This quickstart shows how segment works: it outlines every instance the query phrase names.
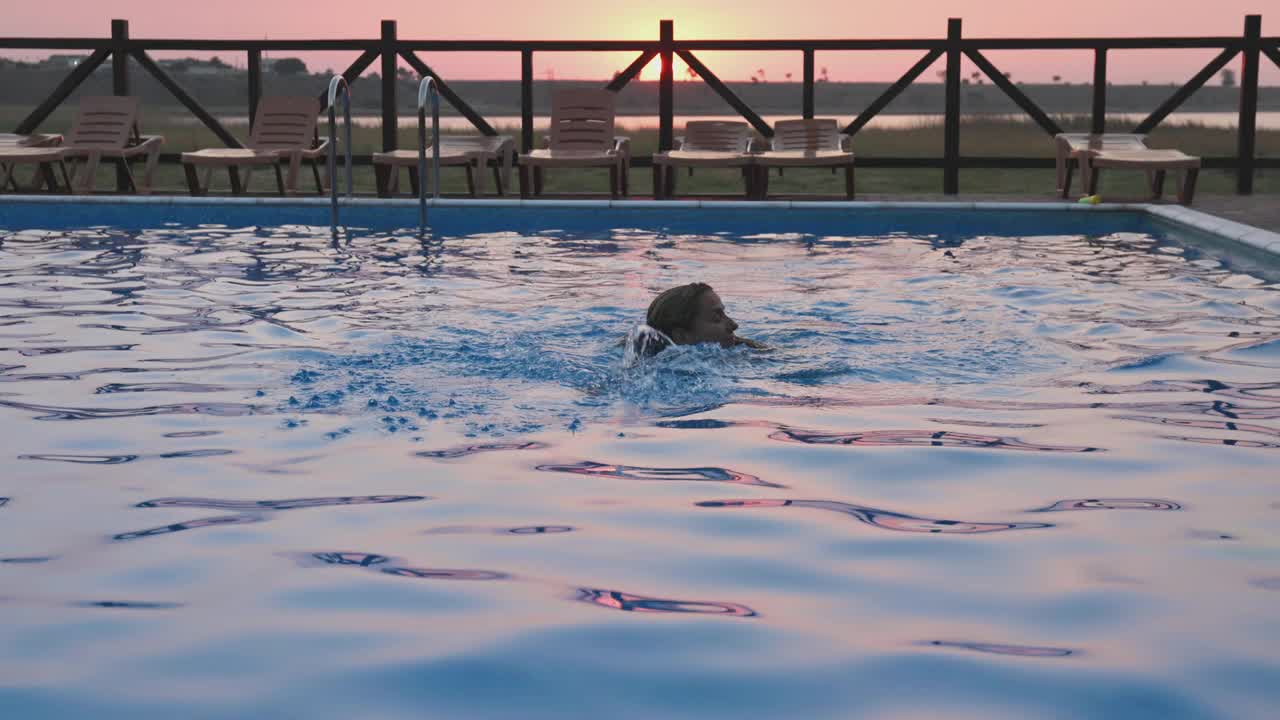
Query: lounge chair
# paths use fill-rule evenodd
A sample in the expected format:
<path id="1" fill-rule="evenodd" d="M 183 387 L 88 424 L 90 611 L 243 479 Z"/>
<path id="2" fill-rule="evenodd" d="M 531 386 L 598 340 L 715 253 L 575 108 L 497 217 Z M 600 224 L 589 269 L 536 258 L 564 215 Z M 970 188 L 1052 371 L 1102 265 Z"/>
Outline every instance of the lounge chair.
<path id="1" fill-rule="evenodd" d="M 677 148 L 667 152 L 657 153 L 653 156 L 654 198 L 670 197 L 674 194 L 676 177 L 679 168 L 738 168 L 743 172 L 745 195 L 751 197 L 753 186 L 752 156 L 748 152 L 751 141 L 751 128 L 747 123 L 736 121 L 689 121 L 686 125 L 685 134 Z"/>
<path id="2" fill-rule="evenodd" d="M 1085 183 L 1090 195 L 1097 195 L 1101 169 L 1138 169 L 1146 172 L 1153 199 L 1158 199 L 1162 196 L 1165 177 L 1168 171 L 1180 172 L 1183 176 L 1177 190 L 1178 203 L 1189 206 L 1193 199 L 1202 159 L 1172 149 L 1110 150 L 1087 150 L 1081 156 L 1082 179 Z"/>
<path id="3" fill-rule="evenodd" d="M 629 162 L 629 139 L 614 136 L 615 118 L 615 94 L 605 89 L 568 89 L 553 93 L 550 133 L 545 147 L 520 155 L 520 177 L 521 197 L 529 198 L 531 169 L 533 195 L 541 195 L 545 169 L 562 167 L 607 167 L 610 173 L 610 196 L 616 198 L 627 193 Z"/>
<path id="4" fill-rule="evenodd" d="M 1055 143 L 1057 187 L 1063 198 L 1069 197 L 1074 171 L 1079 166 L 1083 154 L 1090 151 L 1099 150 L 1138 151 L 1147 149 L 1146 135 L 1113 133 L 1099 134 L 1071 133 L 1062 133 L 1054 136 Z M 1082 177 L 1082 186 L 1087 186 L 1087 178 Z"/>
<path id="5" fill-rule="evenodd" d="M 497 194 L 503 195 L 510 186 L 511 172 L 516 154 L 513 137 L 505 135 L 488 136 L 465 135 L 461 136 L 441 135 L 440 166 L 460 166 L 466 169 L 468 190 L 473 196 L 484 193 L 485 171 L 493 160 L 493 171 Z M 373 160 L 379 196 L 386 197 L 395 192 L 398 186 L 399 168 L 407 168 L 414 193 L 420 180 L 417 176 L 418 150 L 397 150 L 373 154 Z M 429 163 L 435 150 L 428 147 L 426 155 Z"/>
<path id="6" fill-rule="evenodd" d="M 757 195 L 762 199 L 767 198 L 769 168 L 804 167 L 831 168 L 833 172 L 838 168 L 844 168 L 846 197 L 853 200 L 855 191 L 854 178 L 854 153 L 844 148 L 850 137 L 839 132 L 836 119 L 797 119 L 779 121 L 775 124 L 771 150 L 757 154 L 755 158 Z"/>
<path id="7" fill-rule="evenodd" d="M 61 144 L 63 139 L 62 135 L 54 134 L 40 134 L 26 135 L 6 133 L 0 133 L 0 148 L 24 148 L 55 147 Z M 21 191 L 14 174 L 12 165 L 6 162 L 0 162 L 0 192 L 8 187 L 15 191 Z M 42 175 L 38 169 L 30 185 L 35 186 L 39 183 Z"/>
<path id="8" fill-rule="evenodd" d="M 302 161 L 309 161 L 318 194 L 323 194 L 325 185 L 320 176 L 318 164 L 327 157 L 328 139 L 314 143 L 317 120 L 320 110 L 320 101 L 314 97 L 275 96 L 262 98 L 259 104 L 247 148 L 214 148 L 184 153 L 180 156 L 191 195 L 202 195 L 207 192 L 213 170 L 224 166 L 227 170 L 233 194 L 246 192 L 254 168 L 268 166 L 274 168 L 278 193 L 282 195 L 296 193 Z M 281 167 L 284 162 L 288 164 L 288 177 L 282 176 Z M 239 171 L 242 166 L 248 170 L 242 184 Z M 205 169 L 203 182 L 198 178 L 197 168 Z"/>
<path id="9" fill-rule="evenodd" d="M 50 191 L 58 190 L 58 182 L 53 171 L 55 164 L 61 171 L 62 179 L 71 192 L 92 192 L 100 162 L 103 158 L 116 160 L 124 170 L 130 188 L 137 193 L 150 192 L 163 138 L 158 136 L 140 136 L 137 129 L 138 101 L 135 97 L 92 96 L 81 99 L 77 117 L 65 143 L 59 146 L 33 146 L 29 143 L 0 147 L 0 167 L 4 168 L 0 185 L 16 185 L 13 175 L 13 166 L 20 164 L 35 164 L 40 169 L 32 190 L 46 185 Z M 130 160 L 141 157 L 146 161 L 142 184 L 136 181 L 130 168 Z M 68 172 L 67 161 L 82 160 Z"/>

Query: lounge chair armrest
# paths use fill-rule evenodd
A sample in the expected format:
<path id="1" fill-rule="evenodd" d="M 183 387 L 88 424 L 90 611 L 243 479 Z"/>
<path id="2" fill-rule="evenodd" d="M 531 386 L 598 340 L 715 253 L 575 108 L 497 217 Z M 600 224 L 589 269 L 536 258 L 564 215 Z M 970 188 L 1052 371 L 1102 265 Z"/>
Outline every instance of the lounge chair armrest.
<path id="1" fill-rule="evenodd" d="M 322 138 L 309 150 L 314 151 L 327 150 L 329 144 L 329 140 L 326 136 L 326 138 Z"/>

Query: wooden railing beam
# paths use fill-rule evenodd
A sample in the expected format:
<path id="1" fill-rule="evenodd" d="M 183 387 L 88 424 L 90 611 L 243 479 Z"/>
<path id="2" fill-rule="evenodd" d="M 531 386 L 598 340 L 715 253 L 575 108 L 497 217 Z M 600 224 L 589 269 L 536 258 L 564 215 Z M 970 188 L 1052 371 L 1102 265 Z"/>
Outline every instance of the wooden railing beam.
<path id="1" fill-rule="evenodd" d="M 939 58 L 943 55 L 944 49 L 935 49 L 930 51 L 883 93 L 872 102 L 842 131 L 852 136 L 858 132 L 908 87 Z"/>
<path id="2" fill-rule="evenodd" d="M 1135 134 L 1147 134 L 1154 128 L 1232 60 L 1239 51 L 1237 45 L 1224 50 L 1189 81 L 1131 131 Z"/>
<path id="3" fill-rule="evenodd" d="M 728 104 L 754 127 L 763 137 L 772 138 L 774 133 L 773 128 L 739 98 L 708 68 L 695 56 L 691 52 L 678 50 L 677 54 L 692 68 L 697 72 L 704 82 L 725 100 Z"/>
<path id="4" fill-rule="evenodd" d="M 361 75 L 378 57 L 379 53 L 375 50 L 366 50 L 341 74 L 349 86 L 354 85 Z M 325 112 L 328 108 L 328 104 L 327 89 L 319 95 L 320 103 L 320 109 L 321 113 Z"/>
<path id="5" fill-rule="evenodd" d="M 98 49 L 73 69 L 68 75 L 41 104 L 36 107 L 13 131 L 17 134 L 26 135 L 34 132 L 62 102 L 99 67 L 111 56 L 111 50 Z"/>
<path id="6" fill-rule="evenodd" d="M 978 50 L 968 50 L 964 52 L 987 77 L 1052 137 L 1063 132 L 1062 128 L 1054 121 L 1032 100 L 1007 78 Z"/>
<path id="7" fill-rule="evenodd" d="M 639 75 L 642 70 L 657 56 L 658 50 L 650 49 L 644 51 L 606 86 L 606 89 L 616 93 L 622 89 L 632 80 Z"/>
<path id="8" fill-rule="evenodd" d="M 434 79 L 440 96 L 444 98 L 479 131 L 486 136 L 494 136 L 498 133 L 484 118 L 469 105 L 431 68 L 427 65 L 412 51 L 405 51 L 400 54 L 412 68 L 422 76 L 429 76 Z"/>
<path id="9" fill-rule="evenodd" d="M 244 148 L 243 144 L 236 138 L 192 96 L 178 83 L 171 77 L 143 50 L 133 50 L 130 55 L 167 90 L 228 147 L 233 148 Z"/>

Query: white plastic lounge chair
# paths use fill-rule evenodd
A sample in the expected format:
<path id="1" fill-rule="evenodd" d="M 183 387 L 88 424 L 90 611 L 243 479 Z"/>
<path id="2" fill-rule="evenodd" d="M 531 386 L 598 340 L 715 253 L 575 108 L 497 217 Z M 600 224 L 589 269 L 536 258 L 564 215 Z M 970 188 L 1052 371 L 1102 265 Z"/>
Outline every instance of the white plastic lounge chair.
<path id="1" fill-rule="evenodd" d="M 38 134 L 26 135 L 7 133 L 0 133 L 0 148 L 27 148 L 56 147 L 62 143 L 63 136 L 58 134 Z M 0 162 L 0 192 L 7 187 L 15 191 L 21 190 L 18 184 L 11 164 Z M 29 186 L 36 187 L 42 178 L 38 168 Z"/>
<path id="2" fill-rule="evenodd" d="M 531 169 L 533 195 L 541 195 L 545 169 L 560 167 L 607 167 L 610 173 L 610 195 L 615 198 L 627 193 L 629 162 L 629 139 L 614 136 L 615 118 L 615 94 L 605 89 L 568 89 L 553 93 L 550 132 L 546 148 L 520 155 L 520 175 L 521 197 L 529 197 Z"/>
<path id="3" fill-rule="evenodd" d="M 497 194 L 503 195 L 510 186 L 511 174 L 516 153 L 513 138 L 507 135 L 486 136 L 482 135 L 441 135 L 441 166 L 460 166 L 466 168 L 468 190 L 474 196 L 485 192 L 485 171 L 493 160 L 493 170 Z M 418 154 L 416 149 L 374 153 L 373 160 L 379 196 L 386 197 L 398 190 L 399 168 L 407 168 L 415 195 L 420 179 L 416 177 Z M 434 148 L 428 148 L 426 154 L 428 161 L 433 157 Z"/>
<path id="4" fill-rule="evenodd" d="M 779 121 L 774 126 L 775 132 L 770 150 L 756 155 L 757 179 L 756 183 L 758 196 L 763 200 L 768 195 L 768 172 L 770 168 L 809 167 L 844 169 L 846 198 L 854 199 L 854 153 L 845 148 L 850 136 L 840 133 L 836 119 L 796 119 Z"/>
<path id="5" fill-rule="evenodd" d="M 654 198 L 672 197 L 679 168 L 740 168 L 744 179 L 745 196 L 751 197 L 753 186 L 752 156 L 748 152 L 751 141 L 751 128 L 747 123 L 738 121 L 691 121 L 686 124 L 685 134 L 676 149 L 653 155 Z"/>
<path id="6" fill-rule="evenodd" d="M 1079 166 L 1082 154 L 1088 151 L 1099 150 L 1109 150 L 1130 151 L 1147 149 L 1146 135 L 1113 133 L 1099 134 L 1075 133 L 1062 133 L 1054 136 L 1055 144 L 1057 187 L 1063 198 L 1069 197 L 1074 171 Z M 1082 176 L 1082 187 L 1087 187 L 1087 179 Z"/>
<path id="7" fill-rule="evenodd" d="M 325 184 L 320 178 L 318 163 L 327 156 L 328 140 L 323 139 L 313 145 L 320 104 L 318 98 L 303 96 L 275 96 L 261 98 L 247 148 L 214 148 L 185 153 L 181 157 L 189 190 L 193 196 L 207 193 L 213 169 L 226 167 L 233 194 L 240 194 L 247 191 L 253 168 L 267 166 L 274 168 L 278 192 L 282 195 L 296 193 L 302 161 L 309 160 L 318 193 L 324 193 Z M 197 167 L 205 169 L 203 182 L 197 176 Z M 286 162 L 288 166 L 287 178 L 282 176 L 281 167 Z M 247 168 L 243 184 L 238 171 Z"/>
<path id="8" fill-rule="evenodd" d="M 76 120 L 64 144 L 56 147 L 34 147 L 23 145 L 0 147 L 0 167 L 6 168 L 0 184 L 14 184 L 12 176 L 14 165 L 33 164 L 39 167 L 38 179 L 32 189 L 46 185 L 51 192 L 59 187 L 53 171 L 55 164 L 61 171 L 62 179 L 72 192 L 92 192 L 101 159 L 117 159 L 125 171 L 130 188 L 136 192 L 147 193 L 151 188 L 163 138 L 158 136 L 140 136 L 137 130 L 138 98 L 123 96 L 89 96 L 81 100 Z M 145 158 L 145 169 L 142 183 L 137 183 L 128 162 L 137 157 Z M 73 165 L 70 173 L 67 168 L 67 161 L 82 161 Z"/>
<path id="9" fill-rule="evenodd" d="M 1178 203 L 1189 206 L 1193 200 L 1201 159 L 1173 149 L 1148 149 L 1138 150 L 1087 150 L 1081 156 L 1082 174 L 1090 195 L 1097 195 L 1101 169 L 1135 169 L 1146 171 L 1153 199 L 1162 197 L 1165 178 L 1168 171 L 1180 172 L 1182 177 L 1177 190 Z"/>

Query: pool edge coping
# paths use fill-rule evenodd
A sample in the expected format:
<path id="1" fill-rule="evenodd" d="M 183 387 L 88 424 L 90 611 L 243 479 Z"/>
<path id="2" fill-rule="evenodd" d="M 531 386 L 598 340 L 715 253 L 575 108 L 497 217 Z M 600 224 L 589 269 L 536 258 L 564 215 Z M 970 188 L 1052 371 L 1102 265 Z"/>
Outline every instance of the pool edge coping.
<path id="1" fill-rule="evenodd" d="M 1181 205 L 1159 205 L 1144 203 L 1087 204 L 1035 201 L 827 201 L 633 200 L 475 199 L 443 198 L 427 200 L 427 207 L 580 208 L 684 209 L 699 208 L 737 209 L 817 210 L 939 209 L 1000 211 L 1137 212 L 1180 226 L 1208 233 L 1224 240 L 1275 256 L 1280 257 L 1280 233 L 1215 216 Z M 331 198 L 215 197 L 163 196 L 76 196 L 0 194 L 0 204 L 79 204 L 124 205 L 329 207 Z M 339 207 L 380 207 L 415 208 L 420 204 L 415 199 L 340 198 Z"/>

